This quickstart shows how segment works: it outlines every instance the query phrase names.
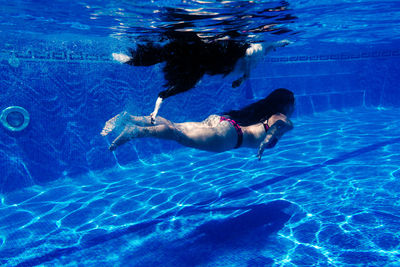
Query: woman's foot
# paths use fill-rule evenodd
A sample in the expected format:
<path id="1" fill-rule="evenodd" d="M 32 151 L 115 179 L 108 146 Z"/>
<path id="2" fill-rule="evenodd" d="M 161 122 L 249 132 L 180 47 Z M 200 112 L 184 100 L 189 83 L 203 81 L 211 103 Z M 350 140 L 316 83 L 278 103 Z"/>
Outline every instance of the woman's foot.
<path id="1" fill-rule="evenodd" d="M 113 151 L 119 146 L 124 144 L 130 140 L 136 137 L 137 137 L 139 130 L 141 127 L 133 125 L 127 125 L 118 137 L 114 139 L 109 148 L 109 150 Z"/>
<path id="2" fill-rule="evenodd" d="M 100 134 L 103 136 L 105 136 L 109 134 L 111 132 L 118 126 L 120 126 L 122 122 L 127 118 L 125 117 L 129 114 L 127 112 L 123 112 L 119 114 L 108 120 L 102 130 Z"/>

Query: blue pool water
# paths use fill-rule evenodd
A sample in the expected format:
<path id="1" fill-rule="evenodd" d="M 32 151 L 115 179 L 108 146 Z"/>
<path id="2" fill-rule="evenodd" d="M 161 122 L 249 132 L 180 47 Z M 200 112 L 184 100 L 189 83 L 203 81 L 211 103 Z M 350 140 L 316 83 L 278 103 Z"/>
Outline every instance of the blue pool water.
<path id="1" fill-rule="evenodd" d="M 399 58 L 400 4 L 396 1 L 263 1 L 245 2 L 155 1 L 101 3 L 96 1 L 0 1 L 4 10 L 0 17 L 0 111 L 12 106 L 23 106 L 30 114 L 29 126 L 18 133 L 0 126 L 0 266 L 91 266 L 99 264 L 106 266 L 396 266 L 400 264 L 400 123 Z M 157 94 L 164 83 L 161 66 L 135 68 L 112 61 L 111 52 L 125 52 L 139 38 L 156 38 L 159 29 L 172 22 L 161 15 L 166 8 L 184 8 L 196 13 L 196 18 L 188 27 L 205 34 L 217 34 L 232 29 L 248 30 L 267 23 L 274 24 L 273 31 L 254 34 L 250 39 L 255 42 L 290 39 L 293 43 L 268 55 L 252 71 L 251 79 L 235 90 L 230 87 L 234 76 L 205 76 L 193 90 L 168 99 L 160 111 L 161 115 L 174 121 L 201 120 L 210 114 L 240 107 L 264 97 L 275 88 L 284 87 L 294 91 L 296 98 L 296 110 L 292 119 L 295 127 L 258 162 L 255 150 L 244 148 L 222 153 L 210 153 L 182 147 L 172 142 L 156 140 L 135 140 L 113 153 L 107 150 L 110 140 L 99 135 L 104 122 L 122 110 L 147 116 L 152 110 Z"/>
<path id="2" fill-rule="evenodd" d="M 278 147 L 267 154 L 262 162 L 257 161 L 253 151 L 247 149 L 218 154 L 185 149 L 173 154 L 159 154 L 125 168 L 115 168 L 63 179 L 41 186 L 34 186 L 2 196 L 1 213 L 2 237 L 1 263 L 31 265 L 44 263 L 48 266 L 74 264 L 91 265 L 96 262 L 108 265 L 137 266 L 171 265 L 230 266 L 307 265 L 396 264 L 399 260 L 399 183 L 400 137 L 398 109 L 382 110 L 360 108 L 345 112 L 330 111 L 297 119 L 295 129 Z"/>

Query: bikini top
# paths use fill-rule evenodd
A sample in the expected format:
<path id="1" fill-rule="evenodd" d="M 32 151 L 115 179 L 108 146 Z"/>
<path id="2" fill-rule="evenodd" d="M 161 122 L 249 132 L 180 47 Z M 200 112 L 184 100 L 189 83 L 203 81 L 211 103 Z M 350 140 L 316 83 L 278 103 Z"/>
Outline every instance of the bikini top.
<path id="1" fill-rule="evenodd" d="M 276 137 L 272 137 L 274 138 L 268 143 L 267 148 L 272 148 L 277 144 L 278 140 Z M 264 128 L 267 134 L 269 128 L 271 127 L 268 125 L 268 121 L 267 123 L 263 123 Z"/>
<path id="2" fill-rule="evenodd" d="M 267 133 L 270 127 L 268 124 L 268 122 L 264 123 L 262 123 L 264 127 L 266 133 Z"/>

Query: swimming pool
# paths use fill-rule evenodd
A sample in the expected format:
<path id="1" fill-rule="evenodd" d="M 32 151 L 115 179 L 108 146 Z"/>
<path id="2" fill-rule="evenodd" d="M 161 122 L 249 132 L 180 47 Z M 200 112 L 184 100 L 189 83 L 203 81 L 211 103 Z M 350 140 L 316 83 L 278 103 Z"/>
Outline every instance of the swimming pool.
<path id="1" fill-rule="evenodd" d="M 167 141 L 135 140 L 114 154 L 107 151 L 109 140 L 98 135 L 105 121 L 123 109 L 139 114 L 149 114 L 163 80 L 160 65 L 153 68 L 136 68 L 118 64 L 109 57 L 112 52 L 125 51 L 131 41 L 125 24 L 136 23 L 136 17 L 126 15 L 138 13 L 148 19 L 148 7 L 154 8 L 154 2 L 132 7 L 124 1 L 112 3 L 108 6 L 92 2 L 80 3 L 55 2 L 44 12 L 45 2 L 23 8 L 24 0 L 5 5 L 9 12 L 2 16 L 1 32 L 8 34 L 1 37 L 0 109 L 20 105 L 30 113 L 29 126 L 18 133 L 0 129 L 0 200 L 0 264 L 6 266 L 63 266 L 103 264 L 107 266 L 299 266 L 397 265 L 400 261 L 399 208 L 400 147 L 398 74 L 400 53 L 396 31 L 400 23 L 397 17 L 400 7 L 396 2 L 362 1 L 356 4 L 344 1 L 322 4 L 311 1 L 289 2 L 289 13 L 297 18 L 282 26 L 291 29 L 291 33 L 270 38 L 291 38 L 295 43 L 271 54 L 254 69 L 250 80 L 236 91 L 232 91 L 229 78 L 207 76 L 191 91 L 169 99 L 162 108 L 162 115 L 177 121 L 204 119 L 208 114 L 245 105 L 279 87 L 291 88 L 296 94 L 295 128 L 258 162 L 255 150 L 245 148 L 217 154 L 188 149 Z M 176 3 L 171 1 L 170 6 L 200 7 L 199 2 Z M 264 4 L 269 6 L 277 4 L 260 1 L 258 7 L 239 9 L 255 11 Z M 348 14 L 355 15 L 345 20 L 336 19 Z M 207 19 L 197 27 L 209 27 Z M 62 10 L 77 11 L 75 16 Z"/>
<path id="2" fill-rule="evenodd" d="M 44 186 L 34 186 L 8 194 L 2 198 L 1 217 L 2 232 L 10 233 L 2 238 L 2 263 L 34 265 L 38 264 L 55 265 L 77 264 L 90 265 L 96 263 L 145 266 L 157 264 L 166 266 L 179 265 L 216 265 L 231 266 L 283 264 L 303 265 L 394 264 L 399 260 L 398 188 L 400 147 L 398 109 L 383 110 L 359 108 L 346 112 L 331 111 L 296 119 L 296 130 L 265 157 L 263 162 L 257 161 L 253 151 L 247 149 L 219 154 L 186 149 L 172 154 L 159 154 L 125 168 L 114 168 L 70 178 L 59 179 Z M 390 127 L 388 121 L 394 122 Z"/>

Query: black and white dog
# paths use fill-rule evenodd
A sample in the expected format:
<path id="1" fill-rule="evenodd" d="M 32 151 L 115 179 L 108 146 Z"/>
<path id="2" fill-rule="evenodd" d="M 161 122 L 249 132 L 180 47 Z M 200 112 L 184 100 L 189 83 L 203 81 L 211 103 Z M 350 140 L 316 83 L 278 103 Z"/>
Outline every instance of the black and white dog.
<path id="1" fill-rule="evenodd" d="M 232 87 L 239 87 L 243 81 L 249 77 L 250 69 L 251 64 L 270 51 L 278 47 L 283 47 L 291 42 L 284 40 L 266 45 L 262 45 L 258 43 L 250 43 L 242 42 L 228 38 L 215 39 L 211 41 L 206 39 L 200 38 L 195 32 L 182 32 L 174 31 L 165 35 L 169 41 L 162 45 L 154 42 L 149 42 L 137 45 L 136 49 L 130 49 L 129 55 L 117 53 L 112 54 L 113 58 L 120 62 L 135 66 L 150 66 L 159 63 L 165 62 L 163 69 L 164 77 L 167 82 L 163 85 L 166 89 L 160 92 L 157 99 L 154 110 L 151 114 L 151 119 L 154 124 L 160 107 L 163 101 L 169 97 L 189 90 L 197 84 L 204 74 L 213 75 L 219 74 L 225 76 L 235 71 L 241 72 L 241 77 L 232 83 Z"/>

